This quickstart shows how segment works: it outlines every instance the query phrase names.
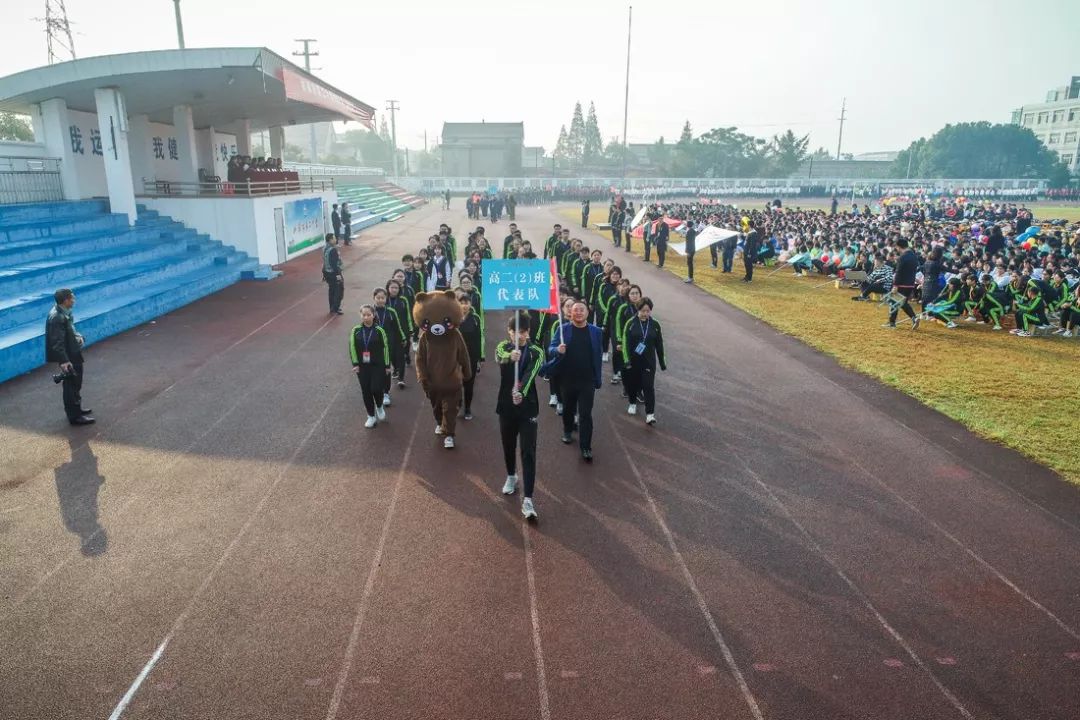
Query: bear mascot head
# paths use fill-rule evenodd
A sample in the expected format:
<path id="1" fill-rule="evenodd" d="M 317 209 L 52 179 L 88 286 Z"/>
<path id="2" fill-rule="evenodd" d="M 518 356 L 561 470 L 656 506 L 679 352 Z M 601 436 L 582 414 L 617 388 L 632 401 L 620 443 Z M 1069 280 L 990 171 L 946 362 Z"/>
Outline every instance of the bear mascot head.
<path id="1" fill-rule="evenodd" d="M 463 311 L 452 290 L 438 292 L 420 292 L 415 296 L 413 311 L 413 318 L 418 328 L 431 335 L 434 341 L 447 336 L 451 330 L 457 329 L 463 320 Z"/>

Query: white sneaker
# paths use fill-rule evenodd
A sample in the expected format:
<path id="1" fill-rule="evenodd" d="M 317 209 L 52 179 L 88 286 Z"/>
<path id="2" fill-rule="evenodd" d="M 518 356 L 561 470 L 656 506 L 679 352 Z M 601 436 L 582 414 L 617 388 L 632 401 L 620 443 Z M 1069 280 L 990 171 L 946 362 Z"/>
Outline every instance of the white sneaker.
<path id="1" fill-rule="evenodd" d="M 637 407 L 635 403 L 628 404 L 627 413 L 629 415 L 637 415 Z"/>
<path id="2" fill-rule="evenodd" d="M 556 411 L 559 416 L 563 415 L 564 407 L 562 403 L 557 403 L 556 406 Z"/>
<path id="3" fill-rule="evenodd" d="M 1000 331 L 1003 329 L 1001 325 L 1000 324 L 998 325 L 994 325 L 992 328 L 992 330 L 996 331 Z"/>
<path id="4" fill-rule="evenodd" d="M 538 516 L 531 498 L 524 498 L 522 502 L 522 515 L 527 519 L 536 519 Z"/>
<path id="5" fill-rule="evenodd" d="M 605 351 L 602 355 L 602 362 L 606 363 L 609 362 L 610 358 L 610 353 Z"/>
<path id="6" fill-rule="evenodd" d="M 657 421 L 655 414 L 646 414 L 646 423 L 650 425 L 655 425 Z"/>
<path id="7" fill-rule="evenodd" d="M 1030 332 L 1021 330 L 1021 331 L 1015 334 L 1019 337 L 1031 337 L 1034 335 Z"/>
<path id="8" fill-rule="evenodd" d="M 435 429 L 435 433 L 438 437 L 438 435 L 443 435 L 444 431 L 441 425 L 437 424 Z"/>
<path id="9" fill-rule="evenodd" d="M 383 405 L 384 407 L 389 406 L 392 404 L 390 395 L 388 393 L 384 393 L 383 400 Z"/>
<path id="10" fill-rule="evenodd" d="M 364 426 L 366 428 L 373 428 L 377 425 L 377 420 L 375 416 L 368 416 Z"/>
<path id="11" fill-rule="evenodd" d="M 954 329 L 958 327 L 958 326 L 955 322 L 949 321 L 946 326 L 946 327 L 950 329 Z"/>
<path id="12" fill-rule="evenodd" d="M 455 446 L 454 436 L 447 436 L 444 440 L 444 448 L 449 449 L 453 449 Z"/>
<path id="13" fill-rule="evenodd" d="M 411 345 L 412 352 L 415 354 L 418 350 L 419 344 L 418 346 L 418 341 L 413 341 Z"/>
<path id="14" fill-rule="evenodd" d="M 516 474 L 508 475 L 501 492 L 505 495 L 512 495 L 515 493 L 517 481 L 518 479 Z"/>
<path id="15" fill-rule="evenodd" d="M 386 412 L 384 407 L 376 407 L 376 416 L 379 421 L 383 421 L 386 420 Z"/>
<path id="16" fill-rule="evenodd" d="M 1065 333 L 1066 332 L 1065 328 L 1059 328 L 1052 333 L 1055 335 L 1061 335 Z"/>
<path id="17" fill-rule="evenodd" d="M 557 396 L 553 395 L 549 397 L 549 407 L 556 407 L 558 403 L 558 399 Z"/>
<path id="18" fill-rule="evenodd" d="M 965 318 L 965 322 L 969 322 L 969 323 L 973 322 L 977 322 L 977 319 L 974 317 L 969 315 Z"/>
<path id="19" fill-rule="evenodd" d="M 1062 337 L 1069 338 L 1073 337 L 1074 335 L 1075 334 L 1071 331 L 1067 330 L 1063 333 L 1062 332 Z"/>
<path id="20" fill-rule="evenodd" d="M 611 380 L 611 384 L 617 384 L 621 383 L 622 379 L 621 377 L 621 373 L 616 373 L 612 376 Z"/>

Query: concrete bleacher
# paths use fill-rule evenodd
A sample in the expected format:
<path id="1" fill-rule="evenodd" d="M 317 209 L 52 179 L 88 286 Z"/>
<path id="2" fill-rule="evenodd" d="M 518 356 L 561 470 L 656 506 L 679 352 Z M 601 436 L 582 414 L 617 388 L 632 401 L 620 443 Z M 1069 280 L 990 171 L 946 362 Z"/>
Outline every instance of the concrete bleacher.
<path id="1" fill-rule="evenodd" d="M 339 183 L 337 187 L 339 201 L 349 202 L 352 217 L 351 228 L 354 233 L 367 227 L 383 222 L 392 222 L 398 219 L 405 213 L 427 202 L 394 184 L 384 183 L 373 185 L 363 184 L 343 185 Z"/>
<path id="2" fill-rule="evenodd" d="M 136 226 L 128 227 L 126 216 L 109 213 L 106 201 L 88 201 L 0 206 L 0 382 L 36 368 L 44 363 L 44 326 L 56 288 L 69 287 L 76 293 L 75 315 L 77 327 L 88 345 L 148 321 L 244 279 L 273 277 L 273 272 L 249 256 L 140 205 Z"/>

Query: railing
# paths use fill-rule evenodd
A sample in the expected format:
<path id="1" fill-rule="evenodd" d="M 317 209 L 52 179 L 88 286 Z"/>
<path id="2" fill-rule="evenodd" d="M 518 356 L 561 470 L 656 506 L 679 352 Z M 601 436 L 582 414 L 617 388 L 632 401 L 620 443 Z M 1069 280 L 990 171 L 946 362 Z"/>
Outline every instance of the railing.
<path id="1" fill-rule="evenodd" d="M 383 170 L 378 168 L 332 165 L 292 162 L 287 162 L 283 164 L 286 169 L 295 171 L 308 176 L 340 176 L 344 175 L 367 176 L 381 176 L 385 174 Z"/>
<path id="2" fill-rule="evenodd" d="M 315 192 L 332 191 L 336 188 L 333 179 L 321 179 L 299 178 L 275 181 L 243 182 L 212 181 L 202 182 L 184 182 L 164 180 L 144 180 L 141 196 L 152 197 L 240 197 L 244 198 Z"/>
<path id="3" fill-rule="evenodd" d="M 59 165 L 61 160 L 54 158 L 32 158 L 0 156 L 0 204 L 11 204 L 62 201 L 64 197 Z"/>

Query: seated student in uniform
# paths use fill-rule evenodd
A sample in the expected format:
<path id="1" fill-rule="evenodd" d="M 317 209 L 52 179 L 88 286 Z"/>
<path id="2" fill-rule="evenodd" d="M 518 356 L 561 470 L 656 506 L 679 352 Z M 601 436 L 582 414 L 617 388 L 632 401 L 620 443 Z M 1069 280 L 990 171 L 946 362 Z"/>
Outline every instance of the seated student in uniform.
<path id="1" fill-rule="evenodd" d="M 1001 330 L 1000 320 L 1005 312 L 1003 297 L 1004 291 L 996 286 L 993 276 L 989 274 L 984 274 L 981 281 L 982 289 L 978 310 L 984 322 L 993 322 L 993 330 Z"/>
<path id="2" fill-rule="evenodd" d="M 1046 316 L 1046 304 L 1039 286 L 1030 283 L 1027 287 L 1024 300 L 1017 303 L 1015 317 L 1017 328 L 1009 332 L 1021 337 L 1032 337 L 1034 329 L 1048 327 L 1049 322 Z"/>
<path id="3" fill-rule="evenodd" d="M 927 316 L 944 322 L 948 328 L 952 329 L 958 327 L 954 321 L 960 314 L 962 307 L 961 303 L 963 283 L 959 276 L 953 276 L 948 282 L 939 299 L 927 306 L 924 312 Z"/>

